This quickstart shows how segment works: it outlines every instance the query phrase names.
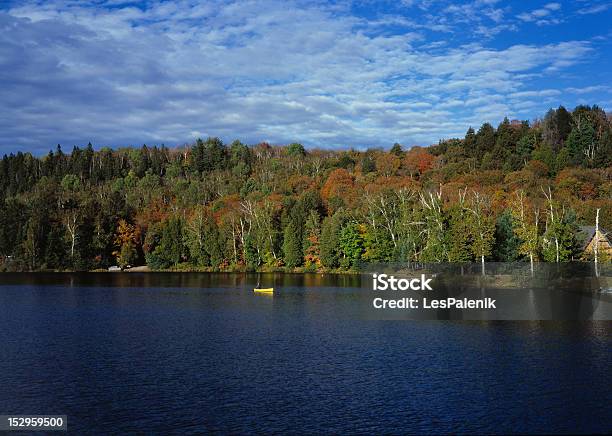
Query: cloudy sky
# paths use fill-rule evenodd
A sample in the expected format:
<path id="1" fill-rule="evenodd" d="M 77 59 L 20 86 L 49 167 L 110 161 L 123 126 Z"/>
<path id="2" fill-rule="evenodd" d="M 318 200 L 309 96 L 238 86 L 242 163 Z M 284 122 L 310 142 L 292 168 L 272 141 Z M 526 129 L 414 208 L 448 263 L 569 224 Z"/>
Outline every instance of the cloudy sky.
<path id="1" fill-rule="evenodd" d="M 590 103 L 612 110 L 612 25 L 612 1 L 557 2 L 476 0 L 464 2 L 445 0 L 339 1 L 171 1 L 72 0 L 4 1 L 0 1 L 0 154 L 25 149 L 40 155 L 59 143 L 67 150 L 91 141 L 95 147 L 152 144 L 178 145 L 199 137 L 218 136 L 227 142 L 237 138 L 249 143 L 266 141 L 277 144 L 299 141 L 310 147 L 363 147 L 436 143 L 440 139 L 463 135 L 468 126 L 488 121 L 497 125 L 503 117 L 533 120 L 552 106 Z"/>

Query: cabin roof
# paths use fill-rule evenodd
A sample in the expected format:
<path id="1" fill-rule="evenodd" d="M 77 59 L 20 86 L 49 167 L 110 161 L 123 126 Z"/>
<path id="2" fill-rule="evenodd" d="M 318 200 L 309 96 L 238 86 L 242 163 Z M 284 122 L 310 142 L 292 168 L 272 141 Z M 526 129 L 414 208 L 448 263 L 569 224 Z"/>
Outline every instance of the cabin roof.
<path id="1" fill-rule="evenodd" d="M 578 231 L 576 235 L 578 241 L 581 245 L 582 250 L 586 249 L 589 244 L 592 240 L 595 235 L 595 226 L 580 226 Z M 600 227 L 600 232 L 608 243 L 612 245 L 612 241 L 610 239 L 609 233 L 604 229 Z"/>

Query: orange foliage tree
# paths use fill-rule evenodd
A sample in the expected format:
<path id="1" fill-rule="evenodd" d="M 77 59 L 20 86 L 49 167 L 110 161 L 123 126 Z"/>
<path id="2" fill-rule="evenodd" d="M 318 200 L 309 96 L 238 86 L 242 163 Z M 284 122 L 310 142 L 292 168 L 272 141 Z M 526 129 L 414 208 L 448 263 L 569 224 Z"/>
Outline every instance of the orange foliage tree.
<path id="1" fill-rule="evenodd" d="M 118 222 L 118 226 L 115 240 L 115 244 L 118 248 L 118 250 L 113 252 L 117 259 L 118 264 L 123 268 L 135 262 L 138 255 L 137 248 L 140 244 L 141 240 L 141 230 L 139 226 L 130 224 L 126 220 L 122 219 Z"/>
<path id="2" fill-rule="evenodd" d="M 406 169 L 409 173 L 412 178 L 415 175 L 420 175 L 429 170 L 433 168 L 434 156 L 422 148 L 418 147 L 412 147 L 406 154 L 403 160 L 403 164 Z"/>
<path id="3" fill-rule="evenodd" d="M 321 196 L 328 211 L 330 211 L 330 215 L 343 205 L 349 204 L 351 199 L 354 195 L 354 180 L 350 173 L 345 169 L 340 168 L 331 172 L 321 190 Z"/>
<path id="4" fill-rule="evenodd" d="M 393 154 L 387 153 L 381 153 L 376 160 L 376 168 L 383 176 L 388 177 L 392 176 L 396 174 L 400 167 L 401 162 L 399 157 Z"/>

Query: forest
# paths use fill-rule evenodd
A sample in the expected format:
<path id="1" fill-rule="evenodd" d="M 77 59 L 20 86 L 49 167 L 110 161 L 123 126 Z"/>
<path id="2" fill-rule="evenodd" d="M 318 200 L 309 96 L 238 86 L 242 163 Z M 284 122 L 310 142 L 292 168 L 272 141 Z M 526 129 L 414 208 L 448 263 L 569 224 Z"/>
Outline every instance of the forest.
<path id="1" fill-rule="evenodd" d="M 0 271 L 82 271 L 144 265 L 156 270 L 242 271 L 246 270 L 325 271 L 355 270 L 363 262 L 414 261 L 418 262 L 529 261 L 561 262 L 590 259 L 581 250 L 578 226 L 593 225 L 598 208 L 601 227 L 612 229 L 612 119 L 599 106 L 580 106 L 571 111 L 559 106 L 533 122 L 505 119 L 496 127 L 486 122 L 477 129 L 469 128 L 463 138 L 448 139 L 428 147 L 394 145 L 363 150 L 306 149 L 298 142 L 287 145 L 224 143 L 216 137 L 177 147 L 153 146 L 96 149 L 90 144 L 65 153 L 59 145 L 46 155 L 37 157 L 26 151 L 3 156 L 0 162 Z"/>

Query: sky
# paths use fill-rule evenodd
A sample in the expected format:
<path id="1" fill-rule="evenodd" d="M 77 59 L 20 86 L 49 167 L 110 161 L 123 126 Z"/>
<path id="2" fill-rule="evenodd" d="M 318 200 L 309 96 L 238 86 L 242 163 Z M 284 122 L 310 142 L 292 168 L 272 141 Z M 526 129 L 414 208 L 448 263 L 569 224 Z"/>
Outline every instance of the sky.
<path id="1" fill-rule="evenodd" d="M 473 0 L 313 1 L 286 0 L 238 1 L 178 1 L 64 0 L 24 1 L 0 0 L 0 154 L 25 150 L 40 155 L 60 144 L 66 150 L 92 142 L 97 149 L 103 146 L 180 145 L 213 135 L 227 142 L 238 139 L 250 145 L 264 141 L 274 144 L 300 142 L 309 148 L 389 147 L 397 141 L 405 146 L 434 144 L 443 139 L 463 136 L 468 127 L 490 122 L 496 127 L 503 118 L 534 120 L 552 107 L 594 104 L 612 111 L 612 1 L 575 0 L 570 2 Z"/>

